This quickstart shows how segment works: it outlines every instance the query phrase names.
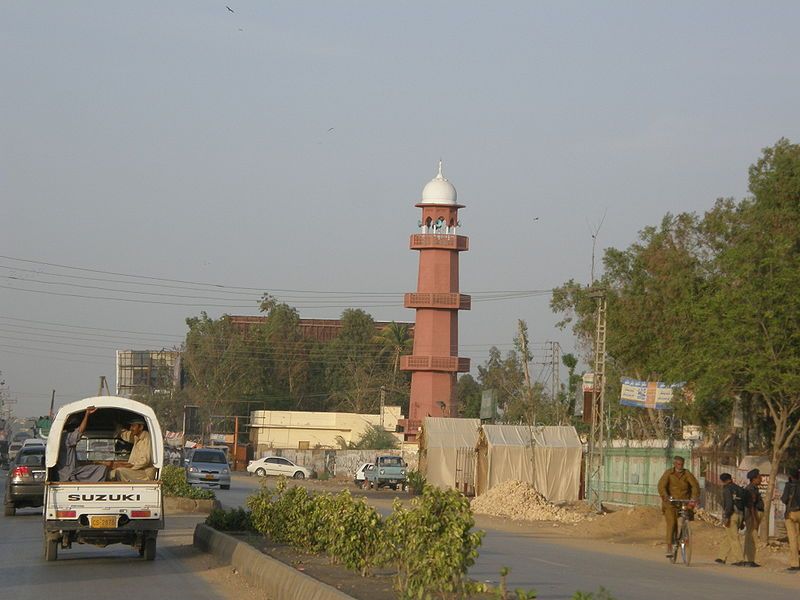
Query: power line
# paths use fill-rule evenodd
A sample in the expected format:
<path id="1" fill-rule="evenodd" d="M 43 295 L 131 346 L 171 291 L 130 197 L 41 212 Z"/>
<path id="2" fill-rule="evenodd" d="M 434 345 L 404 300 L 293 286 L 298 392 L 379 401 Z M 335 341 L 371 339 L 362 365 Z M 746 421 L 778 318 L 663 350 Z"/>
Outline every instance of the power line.
<path id="1" fill-rule="evenodd" d="M 382 296 L 402 296 L 403 291 L 391 292 L 384 291 L 374 292 L 357 291 L 307 290 L 280 288 L 268 286 L 253 287 L 204 282 L 126 273 L 74 266 L 22 258 L 0 255 L 0 259 L 58 268 L 75 271 L 122 277 L 147 281 L 155 281 L 170 284 L 174 283 L 223 290 L 242 290 L 248 292 L 274 292 L 325 295 Z M 523 295 L 550 294 L 553 288 L 534 290 L 493 290 L 472 292 L 473 295 Z M 16 270 L 39 273 L 39 271 L 28 269 L 16 268 Z M 70 277 L 64 274 L 42 273 L 62 277 Z M 178 288 L 169 284 L 162 287 L 172 287 L 178 289 L 193 289 L 191 288 Z M 106 280 L 105 281 L 125 283 L 121 280 Z M 145 285 L 141 282 L 130 282 L 130 284 Z M 92 280 L 104 281 L 102 278 L 93 278 Z M 15 267 L 4 266 L 12 271 Z"/>

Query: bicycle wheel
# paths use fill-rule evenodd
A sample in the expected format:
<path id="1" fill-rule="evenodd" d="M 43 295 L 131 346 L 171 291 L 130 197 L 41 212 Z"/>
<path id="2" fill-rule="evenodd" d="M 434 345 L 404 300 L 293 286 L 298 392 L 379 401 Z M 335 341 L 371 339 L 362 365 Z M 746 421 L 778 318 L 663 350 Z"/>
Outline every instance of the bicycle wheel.
<path id="1" fill-rule="evenodd" d="M 684 522 L 680 538 L 680 548 L 682 560 L 685 566 L 690 566 L 692 554 L 691 534 L 689 524 L 688 522 Z"/>

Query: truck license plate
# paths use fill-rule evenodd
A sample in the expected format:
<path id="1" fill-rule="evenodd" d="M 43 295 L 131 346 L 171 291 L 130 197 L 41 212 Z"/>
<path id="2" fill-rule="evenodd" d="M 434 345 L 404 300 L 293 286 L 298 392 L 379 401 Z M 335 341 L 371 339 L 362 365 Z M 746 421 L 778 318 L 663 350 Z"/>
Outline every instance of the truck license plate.
<path id="1" fill-rule="evenodd" d="M 90 524 L 91 528 L 96 528 L 109 529 L 117 527 L 117 516 L 90 516 Z"/>

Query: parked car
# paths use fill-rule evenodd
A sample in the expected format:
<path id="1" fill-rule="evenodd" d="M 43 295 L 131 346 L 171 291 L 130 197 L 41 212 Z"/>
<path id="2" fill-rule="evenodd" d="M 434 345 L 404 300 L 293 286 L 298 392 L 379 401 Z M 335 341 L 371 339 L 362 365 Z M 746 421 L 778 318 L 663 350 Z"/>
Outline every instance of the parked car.
<path id="1" fill-rule="evenodd" d="M 377 490 L 381 487 L 386 486 L 390 487 L 393 491 L 399 487 L 404 490 L 406 489 L 406 470 L 407 466 L 404 460 L 398 456 L 377 456 L 373 468 L 365 470 L 365 485 Z"/>
<path id="2" fill-rule="evenodd" d="M 8 448 L 8 460 L 12 463 L 15 459 L 17 454 L 20 450 L 22 446 L 22 442 L 12 442 Z"/>
<path id="3" fill-rule="evenodd" d="M 28 507 L 43 507 L 45 472 L 45 447 L 41 446 L 32 446 L 21 449 L 10 466 L 7 479 L 4 497 L 4 516 L 14 516 L 17 508 Z"/>
<path id="4" fill-rule="evenodd" d="M 366 471 L 375 467 L 372 463 L 363 463 L 356 471 L 354 475 L 354 484 L 358 487 L 365 487 L 366 477 Z"/>
<path id="5" fill-rule="evenodd" d="M 252 461 L 248 464 L 247 469 L 248 473 L 263 476 L 271 475 L 276 476 L 283 476 L 298 479 L 311 478 L 313 474 L 311 470 L 296 464 L 283 457 L 271 456 L 267 456 L 260 459 Z"/>
<path id="6" fill-rule="evenodd" d="M 218 486 L 222 489 L 230 489 L 231 482 L 230 469 L 225 453 L 219 449 L 203 448 L 193 449 L 187 456 L 185 462 L 187 482 L 193 485 L 203 485 Z"/>

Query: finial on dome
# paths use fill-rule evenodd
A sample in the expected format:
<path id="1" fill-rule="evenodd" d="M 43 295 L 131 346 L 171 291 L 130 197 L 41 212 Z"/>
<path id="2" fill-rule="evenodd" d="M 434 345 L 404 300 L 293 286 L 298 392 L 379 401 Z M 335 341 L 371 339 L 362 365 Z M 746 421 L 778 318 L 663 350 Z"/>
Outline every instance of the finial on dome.
<path id="1" fill-rule="evenodd" d="M 438 173 L 423 189 L 421 204 L 425 205 L 429 204 L 434 205 L 456 205 L 457 201 L 457 194 L 454 187 L 443 174 L 443 161 L 439 158 L 438 165 Z"/>

